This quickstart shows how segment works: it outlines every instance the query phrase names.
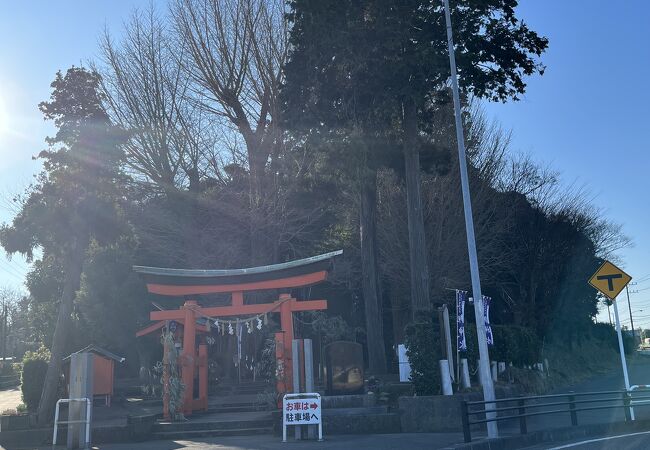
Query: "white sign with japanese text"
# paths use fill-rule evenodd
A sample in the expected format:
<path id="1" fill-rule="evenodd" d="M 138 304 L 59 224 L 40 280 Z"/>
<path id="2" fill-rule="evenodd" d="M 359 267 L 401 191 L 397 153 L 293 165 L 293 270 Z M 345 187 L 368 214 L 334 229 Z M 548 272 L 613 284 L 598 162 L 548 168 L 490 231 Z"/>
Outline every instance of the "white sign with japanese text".
<path id="1" fill-rule="evenodd" d="M 322 440 L 322 420 L 321 397 L 319 393 L 298 393 L 296 394 L 286 394 L 283 399 L 283 442 L 286 442 L 286 427 L 292 425 L 319 425 L 319 441 Z"/>

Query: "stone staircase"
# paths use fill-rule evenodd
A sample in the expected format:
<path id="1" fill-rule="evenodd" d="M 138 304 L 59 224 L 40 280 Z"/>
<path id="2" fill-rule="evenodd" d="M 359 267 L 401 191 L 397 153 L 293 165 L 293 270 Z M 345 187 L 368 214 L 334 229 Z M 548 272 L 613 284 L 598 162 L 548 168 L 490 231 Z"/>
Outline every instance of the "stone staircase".
<path id="1" fill-rule="evenodd" d="M 237 385 L 221 385 L 216 388 L 209 400 L 207 413 L 194 414 L 185 422 L 159 422 L 153 425 L 152 433 L 155 439 L 187 439 L 199 437 L 271 434 L 280 432 L 281 412 L 268 402 L 262 394 L 269 387 L 261 382 Z M 371 394 L 322 397 L 323 413 L 323 429 L 326 434 L 349 434 L 397 433 L 401 430 L 399 413 L 380 403 L 375 395 Z"/>
<path id="2" fill-rule="evenodd" d="M 245 412 L 235 413 L 208 413 L 185 422 L 158 422 L 153 427 L 152 434 L 155 439 L 187 439 L 210 436 L 226 436 L 271 434 L 273 430 L 273 421 L 270 413 L 259 412 L 255 413 Z"/>
<path id="3" fill-rule="evenodd" d="M 264 382 L 248 382 L 239 384 L 222 384 L 214 388 L 208 401 L 208 411 L 204 413 L 195 413 L 186 422 L 159 422 L 154 424 L 152 432 L 155 439 L 185 439 L 210 436 L 225 436 L 271 434 L 273 430 L 273 418 L 263 394 L 270 387 Z"/>
<path id="4" fill-rule="evenodd" d="M 223 383 L 216 386 L 209 391 L 211 395 L 221 396 L 236 395 L 258 394 L 272 388 L 269 384 L 263 381 L 247 382 L 237 383 Z"/>

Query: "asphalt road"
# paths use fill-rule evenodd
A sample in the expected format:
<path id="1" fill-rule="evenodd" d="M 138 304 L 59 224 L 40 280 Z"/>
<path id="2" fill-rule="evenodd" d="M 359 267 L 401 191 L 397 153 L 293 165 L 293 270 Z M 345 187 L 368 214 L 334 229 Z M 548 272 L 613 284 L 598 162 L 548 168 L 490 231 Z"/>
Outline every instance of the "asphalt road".
<path id="1" fill-rule="evenodd" d="M 92 449 L 105 450 L 172 450 L 185 449 L 200 450 L 347 450 L 351 449 L 394 450 L 406 449 L 421 450 L 428 450 L 445 447 L 459 442 L 459 433 L 402 433 L 400 434 L 344 435 L 326 436 L 324 442 L 310 441 L 298 441 L 290 440 L 286 443 L 282 443 L 280 437 L 267 435 L 257 436 L 209 437 L 190 440 L 180 440 L 150 441 L 137 443 L 95 445 Z M 50 446 L 41 450 L 51 450 Z"/>
<path id="2" fill-rule="evenodd" d="M 529 447 L 524 450 L 593 450 L 641 450 L 650 449 L 650 431 L 645 431 L 620 435 L 610 436 L 598 438 L 584 439 L 577 440 L 553 446 L 546 444 L 541 446 Z"/>

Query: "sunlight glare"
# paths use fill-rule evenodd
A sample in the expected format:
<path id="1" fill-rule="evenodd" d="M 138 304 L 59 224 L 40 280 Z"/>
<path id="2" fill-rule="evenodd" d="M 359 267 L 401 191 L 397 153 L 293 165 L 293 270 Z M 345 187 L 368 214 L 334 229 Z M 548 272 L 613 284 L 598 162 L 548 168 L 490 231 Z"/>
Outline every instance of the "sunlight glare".
<path id="1" fill-rule="evenodd" d="M 2 95 L 0 92 L 0 136 L 1 138 L 6 131 L 7 131 L 8 125 L 8 117 L 5 108 Z"/>

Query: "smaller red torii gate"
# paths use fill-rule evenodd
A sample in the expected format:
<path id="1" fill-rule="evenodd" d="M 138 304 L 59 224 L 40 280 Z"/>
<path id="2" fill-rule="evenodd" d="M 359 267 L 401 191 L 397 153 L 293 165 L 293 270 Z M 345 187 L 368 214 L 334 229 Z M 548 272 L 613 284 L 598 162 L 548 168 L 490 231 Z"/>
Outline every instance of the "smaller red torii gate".
<path id="1" fill-rule="evenodd" d="M 155 323 L 138 332 L 135 336 L 142 336 L 160 329 L 173 320 L 183 326 L 183 342 L 180 363 L 182 380 L 185 386 L 185 395 L 182 412 L 187 416 L 195 410 L 207 410 L 207 347 L 203 342 L 197 346 L 196 333 L 209 332 L 209 328 L 197 324 L 197 319 L 204 318 L 253 315 L 279 313 L 281 331 L 275 334 L 277 363 L 283 376 L 278 379 L 276 386 L 278 393 L 288 392 L 293 384 L 291 345 L 294 337 L 292 312 L 328 309 L 326 300 L 300 301 L 283 292 L 276 302 L 261 304 L 244 304 L 244 292 L 275 289 L 280 290 L 309 286 L 325 281 L 334 257 L 343 253 L 339 251 L 279 264 L 243 269 L 213 270 L 192 270 L 134 266 L 134 270 L 144 278 L 149 292 L 160 295 L 186 298 L 184 305 L 178 310 L 151 311 L 150 317 Z M 231 306 L 201 307 L 197 301 L 187 298 L 198 294 L 231 293 Z M 169 419 L 168 392 L 163 392 L 164 416 Z M 194 398 L 194 380 L 197 370 L 199 383 L 198 398 Z"/>

